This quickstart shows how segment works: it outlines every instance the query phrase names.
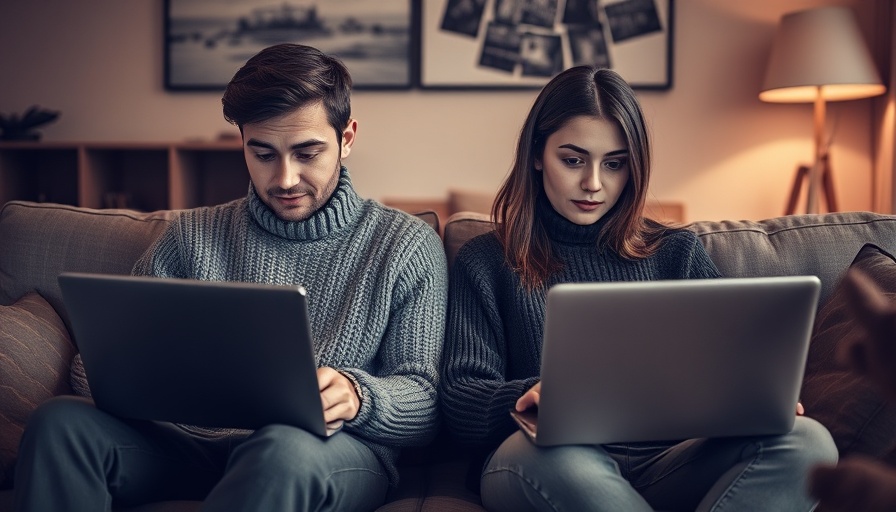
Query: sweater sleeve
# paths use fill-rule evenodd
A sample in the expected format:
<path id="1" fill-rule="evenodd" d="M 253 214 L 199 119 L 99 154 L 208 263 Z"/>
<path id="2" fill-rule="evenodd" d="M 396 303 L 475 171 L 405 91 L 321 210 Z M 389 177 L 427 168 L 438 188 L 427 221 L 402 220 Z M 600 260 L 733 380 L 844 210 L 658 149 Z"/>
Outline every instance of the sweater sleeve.
<path id="1" fill-rule="evenodd" d="M 709 278 L 716 278 L 721 277 L 721 273 L 709 256 L 705 248 L 697 237 L 693 233 L 688 232 L 691 242 L 688 253 L 690 257 L 685 260 L 688 262 L 688 268 L 687 277 L 692 279 Z"/>
<path id="2" fill-rule="evenodd" d="M 340 368 L 358 381 L 363 395 L 361 409 L 354 419 L 345 423 L 344 430 L 395 447 L 421 445 L 430 441 L 434 436 L 438 422 L 437 394 L 438 376 L 438 364 L 443 348 L 447 291 L 447 275 L 444 251 L 436 233 L 427 226 L 422 226 L 413 246 L 407 247 L 397 270 L 397 279 L 394 285 L 388 323 L 377 352 L 375 370 L 367 371 L 356 368 Z"/>
<path id="3" fill-rule="evenodd" d="M 661 265 L 664 269 L 662 273 L 662 279 L 696 279 L 719 278 L 721 274 L 698 238 L 691 230 L 678 230 L 667 237 L 659 254 Z"/>
<path id="4" fill-rule="evenodd" d="M 136 276 L 148 276 L 172 278 L 185 278 L 189 277 L 186 269 L 185 260 L 182 256 L 183 247 L 181 243 L 181 224 L 184 220 L 180 217 L 170 223 L 162 233 L 137 261 L 132 270 L 132 274 Z"/>
<path id="5" fill-rule="evenodd" d="M 519 398 L 540 379 L 536 376 L 508 381 L 506 377 L 509 339 L 500 313 L 501 293 L 496 284 L 498 269 L 482 262 L 483 254 L 475 250 L 481 247 L 469 245 L 458 254 L 449 279 L 449 304 L 443 372 L 441 403 L 449 429 L 462 443 L 478 446 L 498 444 L 517 428 L 508 414 Z"/>

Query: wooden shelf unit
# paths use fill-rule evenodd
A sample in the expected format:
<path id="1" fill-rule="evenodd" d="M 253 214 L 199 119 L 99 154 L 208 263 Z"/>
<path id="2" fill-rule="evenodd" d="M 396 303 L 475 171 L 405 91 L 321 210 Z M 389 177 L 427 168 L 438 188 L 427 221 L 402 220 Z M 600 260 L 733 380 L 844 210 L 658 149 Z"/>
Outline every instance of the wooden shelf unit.
<path id="1" fill-rule="evenodd" d="M 67 204 L 95 208 L 123 207 L 146 211 L 166 209 L 179 209 L 218 204 L 244 196 L 248 189 L 249 178 L 240 141 L 214 142 L 141 143 L 111 142 L 0 142 L 0 204 L 16 199 Z"/>

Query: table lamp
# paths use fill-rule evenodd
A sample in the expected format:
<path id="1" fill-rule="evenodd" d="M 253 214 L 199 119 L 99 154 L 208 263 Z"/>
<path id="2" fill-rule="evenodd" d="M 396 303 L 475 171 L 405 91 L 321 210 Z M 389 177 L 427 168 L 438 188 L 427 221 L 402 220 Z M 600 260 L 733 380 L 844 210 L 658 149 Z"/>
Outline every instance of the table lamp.
<path id="1" fill-rule="evenodd" d="M 828 155 L 828 146 L 824 140 L 826 102 L 859 99 L 883 94 L 885 90 L 858 26 L 854 13 L 849 7 L 832 6 L 816 8 L 785 14 L 782 18 L 776 34 L 759 99 L 768 102 L 791 103 L 814 103 L 814 160 L 812 165 L 798 167 L 786 214 L 793 214 L 804 179 L 808 176 L 807 213 L 819 213 L 819 187 L 824 184 L 828 211 L 837 211 Z"/>

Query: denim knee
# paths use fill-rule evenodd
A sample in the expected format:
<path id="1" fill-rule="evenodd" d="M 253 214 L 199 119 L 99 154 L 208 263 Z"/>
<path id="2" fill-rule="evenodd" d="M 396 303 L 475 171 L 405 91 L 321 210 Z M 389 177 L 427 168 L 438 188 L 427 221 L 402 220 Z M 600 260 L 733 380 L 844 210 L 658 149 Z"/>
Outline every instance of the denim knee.
<path id="1" fill-rule="evenodd" d="M 256 431 L 235 448 L 231 456 L 232 462 L 238 460 L 243 464 L 250 464 L 254 471 L 276 480 L 286 479 L 301 480 L 326 478 L 326 466 L 322 463 L 329 456 L 322 439 L 302 429 L 283 425 L 269 425 Z"/>
<path id="2" fill-rule="evenodd" d="M 96 411 L 92 401 L 86 398 L 67 395 L 61 395 L 49 399 L 38 406 L 29 416 L 22 439 L 20 450 L 26 450 L 28 445 L 32 442 L 43 446 L 47 440 L 57 442 L 65 438 L 75 435 L 80 431 L 79 427 L 84 427 L 86 423 L 83 418 Z M 91 433 L 96 429 L 90 428 Z"/>
<path id="3" fill-rule="evenodd" d="M 796 418 L 793 428 L 787 439 L 788 443 L 793 444 L 794 452 L 805 459 L 805 464 L 809 466 L 819 463 L 836 463 L 839 457 L 838 450 L 830 432 L 819 422 L 809 417 L 801 416 Z"/>
<path id="4" fill-rule="evenodd" d="M 519 511 L 534 510 L 613 510 L 642 511 L 651 510 L 647 503 L 621 474 L 617 462 L 602 447 L 573 445 L 546 448 L 535 446 L 520 432 L 516 432 L 503 442 L 487 463 L 481 478 L 482 502 L 491 510 Z"/>

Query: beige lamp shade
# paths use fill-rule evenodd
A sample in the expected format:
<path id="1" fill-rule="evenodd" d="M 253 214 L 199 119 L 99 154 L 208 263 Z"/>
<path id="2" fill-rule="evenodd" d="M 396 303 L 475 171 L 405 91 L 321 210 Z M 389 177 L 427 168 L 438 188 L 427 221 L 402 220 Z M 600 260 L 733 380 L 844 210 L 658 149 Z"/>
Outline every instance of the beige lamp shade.
<path id="1" fill-rule="evenodd" d="M 782 17 L 774 42 L 762 89 L 759 95 L 761 101 L 786 103 L 813 102 L 818 98 L 819 90 L 824 101 L 834 101 L 858 99 L 884 94 L 885 90 L 858 26 L 854 13 L 849 7 L 833 6 L 810 9 L 787 14 Z"/>

